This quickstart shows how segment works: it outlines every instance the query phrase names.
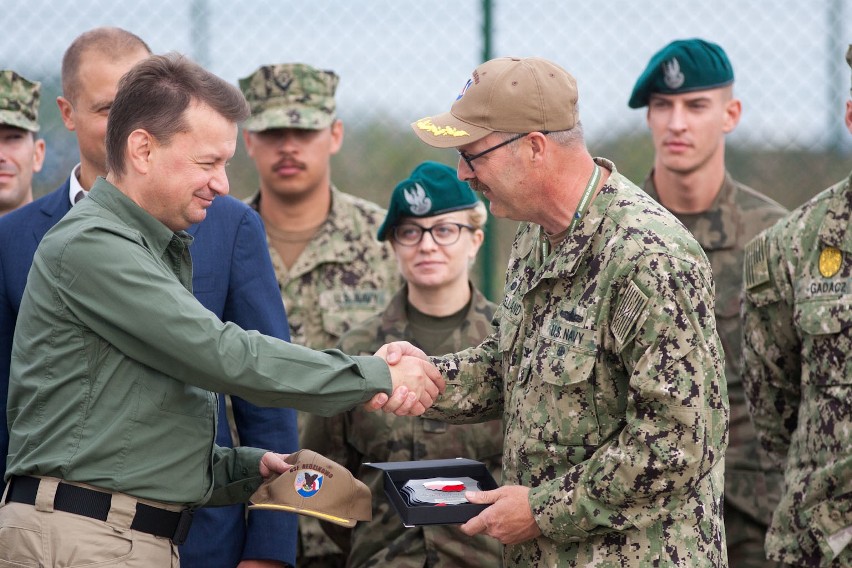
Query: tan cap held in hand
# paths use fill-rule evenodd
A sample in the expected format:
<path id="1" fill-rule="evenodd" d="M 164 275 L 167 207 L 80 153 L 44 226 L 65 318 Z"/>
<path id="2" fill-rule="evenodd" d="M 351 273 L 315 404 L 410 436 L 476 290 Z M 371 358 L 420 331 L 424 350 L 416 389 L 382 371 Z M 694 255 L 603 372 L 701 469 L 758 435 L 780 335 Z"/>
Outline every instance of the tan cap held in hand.
<path id="1" fill-rule="evenodd" d="M 303 449 L 288 456 L 285 461 L 293 466 L 289 471 L 272 477 L 263 483 L 251 497 L 249 509 L 267 509 L 285 511 L 311 516 L 347 527 L 354 527 L 357 521 L 368 521 L 372 519 L 372 496 L 368 486 L 354 478 L 346 468 L 311 450 Z"/>
<path id="2" fill-rule="evenodd" d="M 492 132 L 522 133 L 569 130 L 578 122 L 578 93 L 575 79 L 563 68 L 545 59 L 533 57 L 527 58 L 505 57 L 487 61 L 475 69 L 448 113 L 423 118 L 411 124 L 414 131 L 424 142 L 434 147 L 447 148 L 462 146 L 480 140 Z"/>

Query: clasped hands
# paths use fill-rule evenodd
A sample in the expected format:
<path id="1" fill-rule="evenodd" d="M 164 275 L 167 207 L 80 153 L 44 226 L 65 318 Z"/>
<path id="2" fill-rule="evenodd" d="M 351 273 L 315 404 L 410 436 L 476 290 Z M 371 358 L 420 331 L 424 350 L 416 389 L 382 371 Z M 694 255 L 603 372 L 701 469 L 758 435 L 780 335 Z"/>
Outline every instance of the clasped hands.
<path id="1" fill-rule="evenodd" d="M 385 360 L 389 367 L 392 383 L 392 392 L 390 396 L 384 393 L 377 394 L 363 405 L 367 411 L 381 410 L 401 416 L 409 415 L 416 416 L 423 414 L 445 390 L 445 381 L 436 367 L 430 363 L 425 353 L 410 343 L 403 341 L 385 344 L 374 355 Z"/>

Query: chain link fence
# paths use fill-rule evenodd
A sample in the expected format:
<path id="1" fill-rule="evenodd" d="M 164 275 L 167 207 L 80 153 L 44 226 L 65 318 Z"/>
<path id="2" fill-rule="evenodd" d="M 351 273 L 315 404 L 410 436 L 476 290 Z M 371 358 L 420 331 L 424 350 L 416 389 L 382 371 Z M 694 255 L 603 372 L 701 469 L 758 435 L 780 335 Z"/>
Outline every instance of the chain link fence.
<path id="1" fill-rule="evenodd" d="M 852 36 L 852 0 L 717 0 L 713 2 L 687 2 L 672 0 L 602 0 L 598 2 L 479 0 L 314 0 L 310 2 L 191 0 L 95 0 L 59 3 L 49 0 L 4 0 L 0 12 L 0 67 L 13 69 L 44 84 L 40 123 L 49 149 L 45 168 L 35 179 L 37 196 L 48 192 L 63 182 L 78 159 L 75 138 L 63 128 L 54 100 L 59 93 L 60 62 L 65 49 L 79 33 L 102 24 L 123 27 L 144 38 L 155 52 L 180 51 L 233 83 L 262 64 L 295 61 L 335 70 L 341 77 L 337 106 L 347 129 L 343 149 L 333 162 L 333 179 L 340 188 L 386 205 L 391 188 L 425 158 L 455 164 L 454 152 L 430 149 L 414 138 L 407 124 L 420 117 L 448 110 L 473 68 L 486 57 L 540 55 L 558 62 L 576 76 L 580 91 L 581 115 L 591 152 L 614 160 L 620 171 L 641 184 L 654 155 L 642 110 L 630 110 L 626 103 L 634 82 L 653 53 L 674 38 L 700 37 L 722 44 L 733 63 L 736 75 L 735 94 L 744 101 L 743 119 L 729 139 L 728 165 L 734 176 L 792 208 L 850 171 L 852 142 L 843 122 L 844 103 L 849 96 L 850 75 L 843 56 Z M 489 237 L 493 249 L 483 261 L 481 286 L 498 293 L 515 223 L 493 220 Z M 258 181 L 241 148 L 230 170 L 233 194 L 241 198 L 253 192 Z"/>

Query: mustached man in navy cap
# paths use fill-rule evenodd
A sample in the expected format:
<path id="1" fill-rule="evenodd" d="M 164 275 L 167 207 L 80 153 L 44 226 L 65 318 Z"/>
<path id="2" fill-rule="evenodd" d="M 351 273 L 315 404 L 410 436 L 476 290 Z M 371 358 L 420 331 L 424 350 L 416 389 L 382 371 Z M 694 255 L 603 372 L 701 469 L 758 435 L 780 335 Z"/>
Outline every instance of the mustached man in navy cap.
<path id="1" fill-rule="evenodd" d="M 726 454 L 724 516 L 729 564 L 738 567 L 768 567 L 764 546 L 766 530 L 778 501 L 780 478 L 779 472 L 763 468 L 758 458 L 758 441 L 747 411 L 741 378 L 741 330 L 739 315 L 744 245 L 763 229 L 772 225 L 787 212 L 779 204 L 732 179 L 725 166 L 725 136 L 736 128 L 741 115 L 742 102 L 733 95 L 734 71 L 726 53 L 719 45 L 700 39 L 674 40 L 655 54 L 637 81 L 628 103 L 631 108 L 647 107 L 646 115 L 655 150 L 653 168 L 644 183 L 644 190 L 672 212 L 694 235 L 710 260 L 716 287 L 716 322 L 726 357 L 725 370 L 728 385 L 730 406 L 729 444 Z"/>

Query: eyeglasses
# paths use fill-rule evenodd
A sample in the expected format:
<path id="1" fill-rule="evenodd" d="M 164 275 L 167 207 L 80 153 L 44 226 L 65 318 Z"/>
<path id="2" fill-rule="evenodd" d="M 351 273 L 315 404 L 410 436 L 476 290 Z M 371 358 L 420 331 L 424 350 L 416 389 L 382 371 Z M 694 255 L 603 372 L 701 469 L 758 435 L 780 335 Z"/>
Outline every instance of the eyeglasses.
<path id="1" fill-rule="evenodd" d="M 530 134 L 531 133 L 521 133 L 483 151 L 472 156 L 463 151 L 458 151 L 461 158 L 465 161 L 471 172 L 475 172 L 474 167 L 472 162 L 476 159 L 483 157 L 483 156 Z M 551 131 L 542 130 L 541 134 L 547 135 Z"/>
<path id="2" fill-rule="evenodd" d="M 393 239 L 399 244 L 405 246 L 414 246 L 420 243 L 423 237 L 424 233 L 428 232 L 435 243 L 441 246 L 448 246 L 454 244 L 459 240 L 462 229 L 475 230 L 473 226 L 457 223 L 440 223 L 428 228 L 412 223 L 406 223 L 395 226 L 393 230 Z"/>

